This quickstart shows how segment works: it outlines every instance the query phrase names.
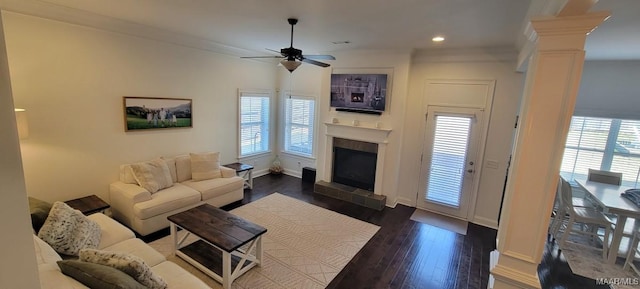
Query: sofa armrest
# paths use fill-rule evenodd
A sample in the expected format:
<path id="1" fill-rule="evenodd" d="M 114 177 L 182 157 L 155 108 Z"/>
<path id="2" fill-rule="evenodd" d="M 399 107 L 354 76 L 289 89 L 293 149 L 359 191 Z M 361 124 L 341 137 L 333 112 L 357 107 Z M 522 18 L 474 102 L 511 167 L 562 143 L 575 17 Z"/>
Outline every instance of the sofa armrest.
<path id="1" fill-rule="evenodd" d="M 145 189 L 137 185 L 124 183 L 120 181 L 110 184 L 110 193 L 111 209 L 113 217 L 130 227 L 131 227 L 134 214 L 133 209 L 134 204 L 146 201 L 151 200 L 151 193 Z"/>
<path id="2" fill-rule="evenodd" d="M 132 204 L 149 200 L 151 200 L 151 193 L 145 189 L 137 185 L 133 184 L 128 184 L 118 181 L 110 185 L 110 189 L 111 199 L 113 202 L 113 196 L 120 197 L 129 200 L 128 202 Z"/>
<path id="3" fill-rule="evenodd" d="M 95 213 L 87 216 L 87 218 L 96 222 L 100 226 L 101 230 L 101 239 L 98 248 L 103 249 L 125 240 L 135 238 L 134 232 L 129 229 L 115 220 L 101 213 Z"/>
<path id="4" fill-rule="evenodd" d="M 223 178 L 228 178 L 236 176 L 236 171 L 233 169 L 221 166 L 220 168 L 221 172 Z"/>

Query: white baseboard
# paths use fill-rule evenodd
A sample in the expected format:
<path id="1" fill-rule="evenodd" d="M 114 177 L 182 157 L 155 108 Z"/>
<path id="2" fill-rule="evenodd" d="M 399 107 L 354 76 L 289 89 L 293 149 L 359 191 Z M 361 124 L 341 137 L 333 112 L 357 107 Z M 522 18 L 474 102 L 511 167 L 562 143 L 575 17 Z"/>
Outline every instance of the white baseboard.
<path id="1" fill-rule="evenodd" d="M 298 178 L 302 178 L 301 173 L 301 172 L 290 170 L 285 169 L 283 173 L 286 175 L 287 175 Z"/>
<path id="2" fill-rule="evenodd" d="M 397 203 L 400 204 L 411 207 L 416 207 L 416 200 L 412 200 L 407 198 L 399 197 L 396 200 Z"/>
<path id="3" fill-rule="evenodd" d="M 252 174 L 253 178 L 255 178 L 269 174 L 269 170 L 267 169 L 263 169 L 259 170 L 254 170 Z"/>
<path id="4" fill-rule="evenodd" d="M 471 222 L 475 224 L 481 225 L 487 227 L 498 230 L 498 223 L 496 220 L 492 220 L 487 218 L 475 216 Z"/>

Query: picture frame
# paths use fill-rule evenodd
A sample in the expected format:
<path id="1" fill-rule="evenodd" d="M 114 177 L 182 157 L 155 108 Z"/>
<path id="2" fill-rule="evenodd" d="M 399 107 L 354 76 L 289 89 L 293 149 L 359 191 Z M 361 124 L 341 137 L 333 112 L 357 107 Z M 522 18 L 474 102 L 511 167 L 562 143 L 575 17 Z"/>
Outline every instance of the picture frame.
<path id="1" fill-rule="evenodd" d="M 135 131 L 165 129 L 188 128 L 193 128 L 192 115 L 192 99 L 172 98 L 146 97 L 141 97 L 123 96 L 123 103 L 124 126 L 126 132 Z"/>

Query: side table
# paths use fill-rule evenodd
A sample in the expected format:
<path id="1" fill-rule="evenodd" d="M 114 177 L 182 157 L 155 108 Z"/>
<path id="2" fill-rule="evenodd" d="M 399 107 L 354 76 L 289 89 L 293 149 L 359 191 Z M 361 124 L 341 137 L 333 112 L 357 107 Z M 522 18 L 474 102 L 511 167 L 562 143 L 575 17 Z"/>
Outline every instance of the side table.
<path id="1" fill-rule="evenodd" d="M 71 207 L 80 211 L 85 215 L 89 215 L 100 212 L 104 213 L 108 209 L 110 208 L 110 205 L 95 195 L 89 195 L 91 196 L 82 197 L 64 202 Z"/>
<path id="2" fill-rule="evenodd" d="M 222 166 L 224 166 L 235 170 L 237 174 L 245 179 L 245 188 L 253 189 L 253 179 L 252 172 L 254 168 L 254 167 L 250 165 L 237 162 L 236 163 L 226 164 Z M 240 174 L 243 173 L 242 175 Z"/>

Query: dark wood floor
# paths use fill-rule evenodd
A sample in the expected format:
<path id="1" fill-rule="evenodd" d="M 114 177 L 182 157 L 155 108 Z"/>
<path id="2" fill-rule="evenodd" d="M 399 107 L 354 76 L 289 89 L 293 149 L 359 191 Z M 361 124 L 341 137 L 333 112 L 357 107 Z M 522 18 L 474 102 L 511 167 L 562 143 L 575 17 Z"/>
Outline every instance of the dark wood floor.
<path id="1" fill-rule="evenodd" d="M 268 175 L 254 179 L 254 189 L 245 191 L 245 200 L 224 207 L 224 209 L 231 209 L 258 199 L 272 193 L 276 192 L 380 226 L 380 230 L 350 262 L 330 284 L 327 288 L 421 288 L 429 289 L 466 288 L 483 289 L 487 288 L 489 272 L 489 254 L 495 247 L 496 230 L 470 224 L 466 236 L 432 226 L 408 220 L 415 208 L 399 205 L 395 208 L 386 208 L 382 211 L 373 210 L 313 193 L 313 184 L 303 183 L 300 179 L 284 175 L 280 176 Z"/>
<path id="2" fill-rule="evenodd" d="M 595 280 L 574 274 L 571 270 L 566 260 L 562 254 L 557 243 L 553 238 L 549 237 L 547 242 L 541 263 L 538 267 L 538 273 L 542 288 L 547 289 L 608 289 L 611 287 L 607 285 L 598 285 Z"/>
<path id="3" fill-rule="evenodd" d="M 284 175 L 278 176 L 267 175 L 254 179 L 254 190 L 245 190 L 244 200 L 222 207 L 222 209 L 230 210 L 276 192 L 346 215 L 380 226 L 380 230 L 374 236 L 327 287 L 336 289 L 347 288 L 353 289 L 361 288 L 472 289 L 487 289 L 489 271 L 489 253 L 495 249 L 496 230 L 469 223 L 468 231 L 466 236 L 432 226 L 409 220 L 414 208 L 399 205 L 392 209 L 387 207 L 381 212 L 313 193 L 313 184 L 301 182 L 301 179 Z M 572 273 L 566 261 L 558 249 L 557 244 L 550 238 L 538 271 L 543 289 L 569 289 L 610 288 L 607 286 L 596 286 L 595 281 Z M 170 233 L 168 229 L 141 238 L 147 242 L 166 236 Z"/>

